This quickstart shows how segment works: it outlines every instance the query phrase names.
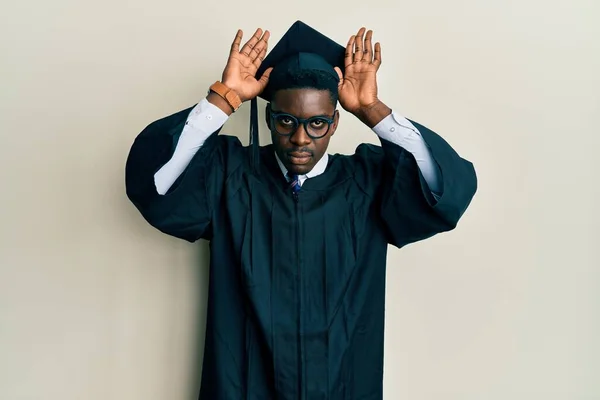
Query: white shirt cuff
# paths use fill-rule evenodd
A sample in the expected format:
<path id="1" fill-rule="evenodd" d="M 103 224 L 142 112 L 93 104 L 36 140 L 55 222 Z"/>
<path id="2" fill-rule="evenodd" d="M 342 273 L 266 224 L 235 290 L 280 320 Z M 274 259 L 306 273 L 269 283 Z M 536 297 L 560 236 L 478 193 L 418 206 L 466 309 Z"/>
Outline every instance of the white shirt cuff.
<path id="1" fill-rule="evenodd" d="M 191 111 L 186 122 L 186 127 L 190 126 L 198 132 L 207 133 L 208 131 L 208 136 L 223 126 L 228 119 L 228 115 L 219 108 L 211 103 L 204 97 Z M 187 130 L 184 127 L 184 132 Z"/>
<path id="2" fill-rule="evenodd" d="M 410 141 L 415 139 L 415 135 L 422 139 L 416 127 L 406 118 L 394 112 L 393 112 L 377 124 L 372 130 L 381 138 L 396 144 L 402 147 L 406 144 L 410 143 Z"/>

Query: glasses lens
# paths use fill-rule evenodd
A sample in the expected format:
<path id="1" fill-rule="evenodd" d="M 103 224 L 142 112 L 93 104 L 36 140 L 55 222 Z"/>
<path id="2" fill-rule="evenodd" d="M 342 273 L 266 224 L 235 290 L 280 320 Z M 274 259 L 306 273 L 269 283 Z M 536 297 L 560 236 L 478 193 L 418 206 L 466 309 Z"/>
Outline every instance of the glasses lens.
<path id="1" fill-rule="evenodd" d="M 314 138 L 319 138 L 324 136 L 329 132 L 330 125 L 328 121 L 322 118 L 317 117 L 310 120 L 307 125 L 308 134 Z"/>
<path id="2" fill-rule="evenodd" d="M 298 122 L 293 117 L 285 115 L 279 115 L 274 120 L 275 126 L 275 130 L 281 135 L 289 135 L 295 132 L 298 125 Z"/>

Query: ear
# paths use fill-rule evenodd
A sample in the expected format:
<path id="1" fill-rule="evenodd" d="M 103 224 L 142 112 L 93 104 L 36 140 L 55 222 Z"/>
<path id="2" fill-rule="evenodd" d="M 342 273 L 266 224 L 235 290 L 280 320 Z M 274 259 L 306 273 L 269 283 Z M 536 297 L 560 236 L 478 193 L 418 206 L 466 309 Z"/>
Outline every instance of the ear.
<path id="1" fill-rule="evenodd" d="M 339 121 L 340 114 L 338 110 L 336 109 L 334 113 L 334 120 L 332 126 L 332 131 L 330 135 L 331 136 L 333 136 L 335 133 L 337 129 Z"/>

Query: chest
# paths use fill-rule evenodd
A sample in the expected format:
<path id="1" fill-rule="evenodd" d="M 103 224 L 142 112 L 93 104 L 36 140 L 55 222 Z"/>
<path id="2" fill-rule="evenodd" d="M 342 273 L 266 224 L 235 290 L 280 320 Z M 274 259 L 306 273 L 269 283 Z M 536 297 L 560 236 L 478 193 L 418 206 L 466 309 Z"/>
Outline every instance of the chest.
<path id="1" fill-rule="evenodd" d="M 231 234 L 234 248 L 241 248 L 245 239 L 252 238 L 264 247 L 274 247 L 270 250 L 284 249 L 293 246 L 309 254 L 317 252 L 328 246 L 347 246 L 346 251 L 357 246 L 365 234 L 378 228 L 378 211 L 374 201 L 357 188 L 350 179 L 326 189 L 315 190 L 310 188 L 310 180 L 306 181 L 298 191 L 283 182 L 279 186 L 252 178 L 246 178 L 238 188 L 229 191 L 221 205 L 220 219 L 222 224 L 226 225 Z"/>

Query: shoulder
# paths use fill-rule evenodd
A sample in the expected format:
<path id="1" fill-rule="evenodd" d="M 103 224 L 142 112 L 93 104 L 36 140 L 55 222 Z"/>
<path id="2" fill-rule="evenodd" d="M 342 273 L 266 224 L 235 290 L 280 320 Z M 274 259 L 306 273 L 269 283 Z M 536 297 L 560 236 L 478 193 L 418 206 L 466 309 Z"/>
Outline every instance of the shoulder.
<path id="1" fill-rule="evenodd" d="M 211 154 L 217 154 L 220 160 L 220 163 L 224 169 L 230 173 L 236 170 L 240 167 L 248 164 L 249 155 L 248 152 L 249 147 L 244 147 L 238 137 L 226 134 L 214 133 L 206 141 L 202 147 L 202 151 L 200 152 L 203 156 L 210 157 Z"/>
<path id="2" fill-rule="evenodd" d="M 336 164 L 340 167 L 345 168 L 351 171 L 355 171 L 362 168 L 366 168 L 372 166 L 380 165 L 384 157 L 384 152 L 381 146 L 367 143 L 363 143 L 357 146 L 354 153 L 348 155 L 339 153 L 332 155 L 332 163 Z"/>
<path id="3" fill-rule="evenodd" d="M 350 156 L 356 159 L 365 159 L 382 158 L 384 154 L 383 148 L 378 145 L 367 143 L 363 143 L 358 145 L 355 151 L 354 155 Z"/>
<path id="4" fill-rule="evenodd" d="M 362 143 L 356 147 L 355 152 L 349 155 L 341 154 L 336 154 L 332 155 L 331 165 L 335 170 L 342 171 L 344 175 L 351 179 L 358 185 L 360 189 L 372 196 L 374 189 L 378 186 L 382 176 L 382 171 L 384 163 L 384 152 L 381 146 L 367 143 Z"/>
<path id="5" fill-rule="evenodd" d="M 247 148 L 241 142 L 239 138 L 236 136 L 223 133 L 219 133 L 212 136 L 209 138 L 215 140 L 218 145 L 233 149 L 240 149 Z"/>

